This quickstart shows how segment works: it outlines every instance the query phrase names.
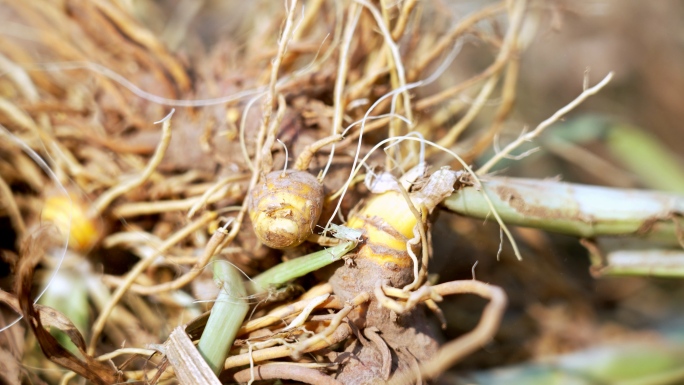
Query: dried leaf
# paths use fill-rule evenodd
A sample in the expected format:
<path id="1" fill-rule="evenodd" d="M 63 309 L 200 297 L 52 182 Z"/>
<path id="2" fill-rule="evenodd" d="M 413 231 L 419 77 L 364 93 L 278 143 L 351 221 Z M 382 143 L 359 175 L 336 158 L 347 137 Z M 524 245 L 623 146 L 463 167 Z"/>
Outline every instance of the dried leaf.
<path id="1" fill-rule="evenodd" d="M 86 353 L 84 338 L 67 318 L 56 310 L 43 306 L 35 306 L 31 299 L 31 289 L 35 267 L 40 261 L 44 249 L 45 231 L 39 231 L 27 239 L 22 249 L 20 261 L 17 266 L 15 288 L 21 310 L 38 341 L 45 356 L 51 361 L 74 372 L 98 385 L 106 385 L 121 382 L 121 377 L 115 368 L 103 362 L 98 361 Z M 83 356 L 84 360 L 79 359 L 61 345 L 44 326 L 55 327 L 67 334 Z"/>
<path id="2" fill-rule="evenodd" d="M 177 327 L 171 334 L 168 340 L 165 344 L 165 352 L 169 361 L 174 368 L 175 372 L 180 384 L 197 384 L 216 385 L 220 384 L 219 380 L 192 342 L 182 327 Z"/>

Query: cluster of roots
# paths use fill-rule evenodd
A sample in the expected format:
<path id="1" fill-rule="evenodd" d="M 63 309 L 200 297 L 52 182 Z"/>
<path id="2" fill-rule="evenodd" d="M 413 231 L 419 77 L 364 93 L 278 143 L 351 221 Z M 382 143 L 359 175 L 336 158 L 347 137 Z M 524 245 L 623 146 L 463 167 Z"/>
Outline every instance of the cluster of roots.
<path id="1" fill-rule="evenodd" d="M 13 0 L 0 3 L 0 16 L 11 25 L 0 39 L 0 228 L 7 275 L 2 281 L 5 325 L 21 314 L 37 337 L 33 345 L 16 346 L 12 353 L 17 365 L 40 346 L 49 360 L 31 358 L 29 366 L 53 368 L 54 363 L 71 370 L 64 378 L 49 371 L 40 375 L 18 369 L 18 376 L 56 382 L 77 374 L 97 383 L 174 377 L 160 354 L 142 348 L 165 341 L 175 326 L 190 324 L 187 334 L 196 339 L 202 327 L 188 321 L 201 316 L 217 293 L 207 266 L 213 258 L 225 258 L 251 277 L 277 264 L 323 247 L 311 241 L 280 251 L 266 247 L 256 238 L 247 215 L 249 193 L 268 171 L 280 169 L 320 139 L 341 136 L 341 140 L 311 155 L 309 171 L 322 180 L 326 198 L 316 230 L 331 222 L 341 224 L 369 193 L 362 176 L 387 172 L 398 178 L 416 165 L 430 164 L 462 167 L 449 156 L 414 140 L 395 141 L 383 152 L 370 150 L 384 139 L 408 136 L 451 148 L 465 140 L 469 145 L 462 158 L 468 163 L 490 146 L 508 115 L 513 102 L 519 57 L 533 28 L 523 29 L 532 6 L 525 0 L 500 2 L 479 8 L 450 8 L 439 2 L 368 0 L 266 2 L 180 1 L 171 9 L 163 2 Z M 405 253 L 416 253 L 405 267 L 356 256 L 297 283 L 307 292 L 302 298 L 255 297 L 251 320 L 246 320 L 220 377 L 240 380 L 282 378 L 315 383 L 322 379 L 350 384 L 383 381 L 413 382 L 433 377 L 491 339 L 505 302 L 502 291 L 473 280 L 432 286 L 426 281 L 427 263 L 414 268 L 429 252 L 429 215 L 416 216 L 416 233 L 403 238 Z M 439 347 L 439 334 L 424 306 L 439 314 L 436 302 L 444 295 L 468 292 L 491 300 L 478 329 L 454 346 Z M 32 305 L 39 288 L 50 282 L 53 291 L 61 283 L 83 305 L 77 311 L 45 296 L 43 306 Z M 301 327 L 283 333 L 283 323 L 258 324 L 253 321 L 284 316 L 288 323 L 312 298 L 333 294 L 311 308 Z M 490 98 L 500 98 L 496 113 L 483 130 L 468 130 Z M 62 330 L 70 347 L 62 349 L 45 327 Z M 471 59 L 460 51 L 476 40 Z M 361 247 L 372 244 L 365 233 Z M 350 177 L 353 167 L 360 167 L 360 174 Z M 274 369 L 275 360 L 290 365 Z M 53 307 L 60 314 L 45 315 Z"/>

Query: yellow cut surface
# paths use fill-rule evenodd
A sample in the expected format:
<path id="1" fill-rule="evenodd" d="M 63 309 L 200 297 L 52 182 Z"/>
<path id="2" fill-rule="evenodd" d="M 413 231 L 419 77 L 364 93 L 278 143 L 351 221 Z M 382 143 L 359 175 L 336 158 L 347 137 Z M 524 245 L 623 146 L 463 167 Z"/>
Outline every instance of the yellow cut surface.
<path id="1" fill-rule="evenodd" d="M 411 266 L 411 260 L 408 255 L 406 242 L 413 237 L 413 229 L 417 223 L 416 219 L 403 196 L 397 192 L 390 191 L 372 197 L 361 210 L 353 215 L 347 222 L 347 227 L 364 230 L 367 241 L 359 250 L 357 257 L 370 259 L 381 265 L 390 262 L 402 267 Z"/>

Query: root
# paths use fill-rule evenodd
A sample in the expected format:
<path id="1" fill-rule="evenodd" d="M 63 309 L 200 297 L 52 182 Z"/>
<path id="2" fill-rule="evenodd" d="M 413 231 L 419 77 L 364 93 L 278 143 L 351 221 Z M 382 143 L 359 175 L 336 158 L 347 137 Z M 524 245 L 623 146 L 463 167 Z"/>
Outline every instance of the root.
<path id="1" fill-rule="evenodd" d="M 438 58 L 458 37 L 462 35 L 480 21 L 505 10 L 504 2 L 500 2 L 479 11 L 469 16 L 456 25 L 435 44 L 433 45 L 428 53 L 420 56 L 418 62 L 411 70 L 409 74 L 409 79 L 416 79 L 420 73 Z"/>
<path id="2" fill-rule="evenodd" d="M 290 356 L 292 353 L 292 348 L 285 346 L 275 346 L 277 347 L 268 348 L 261 350 L 254 351 L 251 356 L 246 353 L 228 357 L 226 360 L 224 368 L 227 369 L 240 366 L 248 365 L 252 359 L 256 362 L 261 362 L 267 360 L 271 360 Z M 303 353 L 320 350 L 343 341 L 352 335 L 352 329 L 344 322 L 326 339 L 318 341 L 314 344 L 309 345 L 306 349 L 299 350 Z"/>
<path id="3" fill-rule="evenodd" d="M 442 298 L 430 285 L 425 285 L 414 291 L 409 292 L 388 286 L 389 282 L 377 282 L 374 292 L 375 297 L 382 306 L 391 310 L 398 314 L 402 314 L 411 310 L 424 301 L 430 300 L 438 302 L 442 300 Z M 389 296 L 405 299 L 405 303 L 399 302 L 388 297 Z"/>
<path id="4" fill-rule="evenodd" d="M 146 259 L 139 261 L 127 275 L 122 285 L 118 287 L 105 307 L 100 313 L 95 321 L 91 330 L 91 338 L 88 347 L 88 353 L 92 354 L 95 350 L 96 345 L 107 321 L 115 307 L 136 279 L 141 274 L 155 261 L 156 257 L 160 255 L 172 247 L 195 231 L 205 226 L 217 216 L 213 213 L 207 213 L 201 218 L 191 223 L 177 232 L 166 240 L 153 255 Z M 223 240 L 223 236 L 217 236 L 216 248 L 221 243 L 218 239 Z M 212 245 L 211 241 L 207 246 Z"/>
<path id="5" fill-rule="evenodd" d="M 267 315 L 247 322 L 238 330 L 238 335 L 244 335 L 263 328 L 268 327 L 279 322 L 284 322 L 284 319 L 293 315 L 300 313 L 310 306 L 312 303 L 316 302 L 318 297 L 300 301 L 285 306 L 275 310 Z M 342 302 L 336 297 L 332 296 L 317 304 L 316 307 L 332 309 L 341 309 L 343 306 Z"/>
<path id="6" fill-rule="evenodd" d="M 421 365 L 420 374 L 426 378 L 433 378 L 446 370 L 461 359 L 483 346 L 492 339 L 498 329 L 507 301 L 504 291 L 498 287 L 474 280 L 466 280 L 462 281 L 454 281 L 432 286 L 423 286 L 419 289 L 409 294 L 399 289 L 388 287 L 386 281 L 384 285 L 378 284 L 374 292 L 379 304 L 399 314 L 412 310 L 419 303 L 425 301 L 441 301 L 442 297 L 448 295 L 469 293 L 478 295 L 490 301 L 484 311 L 480 322 L 474 330 L 456 340 L 444 345 L 433 359 Z M 397 384 L 414 381 L 418 373 L 399 373 L 389 384 Z M 389 298 L 387 294 L 406 300 L 403 303 Z"/>
<path id="7" fill-rule="evenodd" d="M 271 110 L 275 110 L 277 105 L 276 91 L 276 87 L 280 65 L 284 57 L 289 42 L 291 38 L 292 32 L 294 25 L 293 21 L 298 0 L 292 0 L 292 3 L 287 10 L 287 16 L 282 34 L 280 38 L 278 51 L 272 63 L 271 70 L 271 74 L 267 97 L 264 119 L 264 125 L 268 127 Z"/>
<path id="8" fill-rule="evenodd" d="M 421 374 L 426 378 L 434 378 L 448 369 L 461 359 L 483 346 L 492 339 L 499 327 L 507 302 L 507 297 L 501 288 L 478 281 L 472 280 L 465 281 L 453 281 L 433 286 L 434 291 L 441 296 L 457 294 L 475 294 L 490 301 L 484 310 L 480 321 L 474 330 L 459 338 L 442 346 L 433 360 L 421 364 Z"/>
<path id="9" fill-rule="evenodd" d="M 310 350 L 312 346 L 315 346 L 322 343 L 326 343 L 328 346 L 333 344 L 330 342 L 330 338 L 335 332 L 342 322 L 343 319 L 356 307 L 366 302 L 370 299 L 370 295 L 364 292 L 357 295 L 350 303 L 337 313 L 326 329 L 322 332 L 313 336 L 297 345 L 296 349 L 292 355 L 296 360 L 302 353 Z"/>
<path id="10" fill-rule="evenodd" d="M 334 385 L 342 385 L 342 383 L 329 376 L 324 374 L 317 370 L 300 365 L 294 364 L 267 364 L 258 366 L 252 369 L 250 368 L 239 371 L 234 374 L 234 380 L 241 383 L 257 380 L 261 381 L 266 380 L 284 379 L 297 381 L 309 384 Z"/>
<path id="11" fill-rule="evenodd" d="M 341 47 L 337 74 L 334 91 L 334 105 L 333 130 L 332 135 L 338 135 L 341 128 L 344 110 L 343 99 L 344 87 L 346 80 L 349 65 L 348 60 L 349 52 L 351 45 L 351 41 L 358 21 L 361 14 L 357 4 L 353 3 L 350 7 L 348 13 L 348 19 Z M 332 163 L 335 151 L 335 146 L 333 143 L 328 161 L 320 177 L 321 181 L 325 177 Z"/>
<path id="12" fill-rule="evenodd" d="M 370 327 L 364 329 L 363 333 L 365 337 L 369 339 L 377 348 L 380 352 L 382 357 L 382 367 L 381 372 L 383 376 L 383 380 L 387 381 L 391 375 L 392 363 L 392 358 L 390 349 L 386 342 L 382 338 L 379 334 L 379 330 L 375 327 Z"/>
<path id="13" fill-rule="evenodd" d="M 327 300 L 330 296 L 329 294 L 325 294 L 318 297 L 313 298 L 296 318 L 285 328 L 281 331 L 286 331 L 298 327 L 302 326 L 313 310 L 318 306 Z"/>
<path id="14" fill-rule="evenodd" d="M 239 181 L 246 179 L 245 175 L 237 175 L 233 176 L 227 177 L 216 182 L 213 186 L 206 190 L 204 194 L 195 202 L 189 210 L 186 217 L 189 219 L 193 217 L 198 210 L 207 204 L 214 200 L 218 200 L 223 198 L 226 194 L 219 194 L 215 195 L 219 190 L 231 183 Z"/>
<path id="15" fill-rule="evenodd" d="M 413 230 L 415 237 L 407 241 L 406 245 L 407 251 L 413 262 L 414 278 L 413 282 L 402 289 L 405 291 L 409 291 L 421 285 L 427 276 L 428 260 L 429 262 L 428 242 L 426 234 L 426 229 L 427 211 L 425 207 L 421 205 L 420 213 L 411 200 L 405 188 L 399 183 L 396 185 L 406 201 L 409 208 L 416 219 L 416 225 Z M 421 254 L 422 260 L 420 264 L 412 249 L 414 245 L 420 244 L 422 249 Z"/>
<path id="16" fill-rule="evenodd" d="M 173 109 L 168 115 L 154 124 L 162 123 L 162 137 L 156 151 L 145 169 L 139 177 L 124 183 L 119 184 L 104 193 L 92 204 L 90 216 L 95 217 L 100 216 L 113 200 L 141 185 L 149 178 L 157 167 L 161 162 L 169 145 L 171 137 L 171 118 L 175 111 Z"/>
<path id="17" fill-rule="evenodd" d="M 605 85 L 609 83 L 613 76 L 613 72 L 610 72 L 606 77 L 594 86 L 585 90 L 576 98 L 565 106 L 554 113 L 553 115 L 542 122 L 531 132 L 521 135 L 514 141 L 508 145 L 485 163 L 477 172 L 478 175 L 484 175 L 502 159 L 509 155 L 512 151 L 525 142 L 529 142 L 540 134 L 548 127 L 563 117 L 563 116 L 576 107 L 589 97 L 600 91 Z"/>
<path id="18" fill-rule="evenodd" d="M 177 278 L 172 281 L 152 286 L 147 286 L 136 284 L 128 284 L 129 277 L 127 276 L 124 281 L 114 277 L 107 277 L 108 283 L 118 284 L 120 288 L 123 285 L 127 285 L 132 292 L 143 295 L 153 295 L 179 289 L 187 285 L 199 275 L 207 265 L 213 256 L 217 254 L 228 244 L 235 238 L 235 227 L 229 232 L 226 230 L 227 226 L 235 223 L 235 221 L 229 221 L 224 227 L 217 230 L 206 245 L 203 253 L 199 260 L 196 260 L 195 265 L 192 270 Z M 211 212 L 206 215 L 204 220 L 201 220 L 203 224 L 212 221 L 216 218 L 216 214 Z M 150 257 L 150 263 L 154 262 L 157 255 L 162 253 L 166 249 L 162 249 L 166 243 L 159 246 L 159 250 L 155 257 Z"/>
<path id="19" fill-rule="evenodd" d="M 312 159 L 316 152 L 317 152 L 322 148 L 332 143 L 338 142 L 342 139 L 342 135 L 336 134 L 317 141 L 304 149 L 295 162 L 294 169 L 299 170 L 306 170 L 309 166 Z M 319 181 L 323 178 L 325 174 L 323 173 L 320 178 Z"/>

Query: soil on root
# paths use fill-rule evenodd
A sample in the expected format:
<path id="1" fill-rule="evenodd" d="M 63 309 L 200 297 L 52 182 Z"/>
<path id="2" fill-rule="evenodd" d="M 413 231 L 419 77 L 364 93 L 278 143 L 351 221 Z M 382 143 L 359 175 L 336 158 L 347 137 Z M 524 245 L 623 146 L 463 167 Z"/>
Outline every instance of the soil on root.
<path id="1" fill-rule="evenodd" d="M 347 345 L 344 351 L 349 355 L 341 362 L 342 366 L 336 378 L 346 384 L 359 384 L 372 383 L 380 379 L 387 380 L 394 375 L 399 375 L 405 371 L 416 370 L 416 362 L 427 362 L 438 351 L 438 334 L 431 326 L 423 307 L 417 307 L 409 312 L 399 315 L 381 305 L 373 296 L 371 301 L 350 314 L 349 319 L 359 330 L 356 340 Z M 401 287 L 410 283 L 413 278 L 411 269 L 399 269 L 389 265 L 381 266 L 374 262 L 363 259 L 358 259 L 339 267 L 330 279 L 333 292 L 346 300 L 350 300 L 363 291 L 372 293 L 378 283 L 387 280 L 395 287 Z M 376 338 L 372 343 L 366 336 L 370 333 L 376 333 L 386 345 L 384 348 Z"/>

